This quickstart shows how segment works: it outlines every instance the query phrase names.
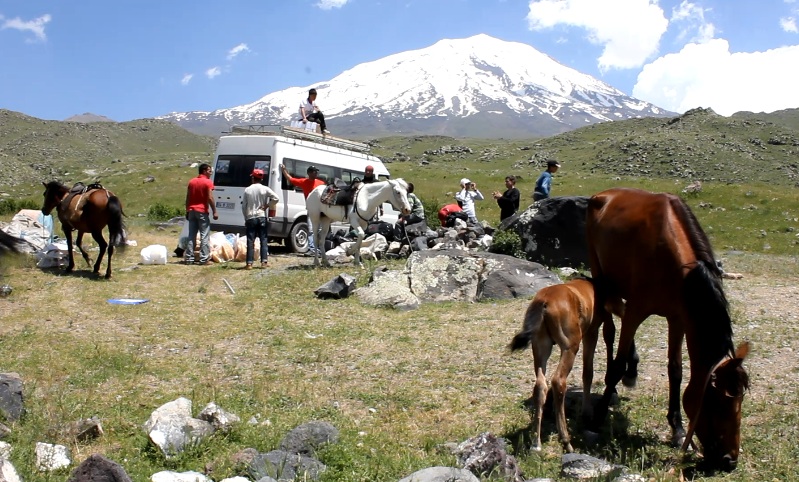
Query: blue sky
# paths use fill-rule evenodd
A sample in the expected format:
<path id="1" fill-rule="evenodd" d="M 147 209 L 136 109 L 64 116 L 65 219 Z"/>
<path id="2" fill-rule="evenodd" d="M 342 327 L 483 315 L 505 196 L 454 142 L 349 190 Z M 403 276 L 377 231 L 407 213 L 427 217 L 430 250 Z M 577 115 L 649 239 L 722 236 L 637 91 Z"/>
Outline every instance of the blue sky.
<path id="1" fill-rule="evenodd" d="M 709 107 L 726 116 L 740 110 L 771 111 L 799 106 L 799 0 L 250 0 L 246 1 L 120 0 L 0 0 L 0 107 L 41 118 L 59 120 L 88 111 L 122 121 L 184 111 L 221 109 L 252 102 L 271 92 L 295 86 L 307 86 L 329 80 L 353 66 L 403 51 L 424 48 L 444 38 L 463 38 L 482 33 L 505 40 L 527 43 L 566 65 L 599 78 L 626 93 L 679 113 L 694 107 Z"/>

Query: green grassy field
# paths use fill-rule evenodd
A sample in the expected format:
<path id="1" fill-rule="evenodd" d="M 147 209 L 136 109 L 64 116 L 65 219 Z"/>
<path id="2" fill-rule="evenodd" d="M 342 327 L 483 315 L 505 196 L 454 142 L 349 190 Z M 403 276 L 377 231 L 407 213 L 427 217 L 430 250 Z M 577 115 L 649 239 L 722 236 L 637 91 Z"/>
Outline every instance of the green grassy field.
<path id="1" fill-rule="evenodd" d="M 98 178 L 123 199 L 130 235 L 139 245 L 118 254 L 112 281 L 92 280 L 81 260 L 76 276 L 39 270 L 28 261 L 4 261 L 3 280 L 15 289 L 10 297 L 0 300 L 0 372 L 17 372 L 24 378 L 27 415 L 11 428 L 12 460 L 25 481 L 63 481 L 70 470 L 44 474 L 35 470 L 33 448 L 36 441 L 67 444 L 76 463 L 97 452 L 118 461 L 137 482 L 161 470 L 207 470 L 215 481 L 238 474 L 230 456 L 247 446 L 269 452 L 291 428 L 314 419 L 328 420 L 341 430 L 341 442 L 320 454 L 328 468 L 323 481 L 394 481 L 424 467 L 456 464 L 440 444 L 462 441 L 487 430 L 508 438 L 527 478 L 558 476 L 561 452 L 552 421 L 545 422 L 545 451 L 536 454 L 528 450 L 530 416 L 525 405 L 532 386 L 532 361 L 530 353 L 508 354 L 504 348 L 519 328 L 528 300 L 423 305 L 418 311 L 401 313 L 361 305 L 356 299 L 320 301 L 312 290 L 342 272 L 353 273 L 364 286 L 375 263 L 361 271 L 348 266 L 313 271 L 307 260 L 274 247 L 270 270 L 242 271 L 237 263 L 202 268 L 182 265 L 138 266 L 140 248 L 154 243 L 174 248 L 179 229 L 154 227 L 146 216 L 154 205 L 181 210 L 187 182 L 197 171 L 183 164 L 211 159 L 208 151 L 164 152 L 126 156 L 121 162 L 68 160 L 57 176 L 66 182 Z M 797 480 L 797 372 L 797 229 L 799 225 L 799 194 L 787 174 L 784 178 L 758 177 L 743 183 L 705 181 L 701 193 L 686 196 L 728 271 L 744 273 L 744 279 L 725 283 L 732 305 L 736 343 L 750 339 L 756 348 L 746 363 L 753 385 L 743 405 L 743 453 L 737 471 L 710 480 Z M 393 176 L 413 181 L 424 203 L 441 205 L 452 202 L 460 177 L 470 177 L 486 196 L 502 188 L 505 175 L 516 174 L 525 204 L 545 157 L 556 157 L 563 165 L 554 182 L 554 195 L 589 195 L 609 187 L 624 186 L 678 193 L 694 179 L 683 174 L 644 176 L 640 166 L 630 171 L 602 166 L 591 147 L 560 136 L 538 141 L 481 141 L 440 138 L 382 138 L 375 151 L 388 160 L 400 151 L 412 160 L 388 164 Z M 636 339 L 642 356 L 640 387 L 621 391 L 621 405 L 615 408 L 596 445 L 585 445 L 575 406 L 569 413 L 575 449 L 626 465 L 651 480 L 677 480 L 685 463 L 667 443 L 665 321 L 653 317 L 643 325 Z M 227 435 L 218 434 L 175 460 L 165 460 L 148 441 L 140 426 L 155 408 L 182 395 L 194 401 L 195 413 L 211 400 L 245 420 L 256 417 L 258 425 L 242 424 Z M 35 182 L 0 186 L 0 219 L 7 220 L 15 210 L 2 210 L 3 203 L 40 203 L 42 187 Z M 65 436 L 64 424 L 97 414 L 106 433 L 98 440 L 78 443 Z M 423 153 L 447 144 L 471 146 L 473 154 L 433 156 Z M 499 211 L 493 200 L 477 202 L 478 217 L 497 224 Z M 148 303 L 135 306 L 112 306 L 105 300 L 116 297 L 148 298 Z M 594 393 L 602 391 L 603 363 L 596 363 Z M 579 387 L 580 372 L 574 369 L 569 386 Z M 610 137 L 594 129 L 596 143 Z M 391 261 L 389 267 L 401 269 L 402 261 Z M 230 294 L 223 279 L 236 288 Z"/>

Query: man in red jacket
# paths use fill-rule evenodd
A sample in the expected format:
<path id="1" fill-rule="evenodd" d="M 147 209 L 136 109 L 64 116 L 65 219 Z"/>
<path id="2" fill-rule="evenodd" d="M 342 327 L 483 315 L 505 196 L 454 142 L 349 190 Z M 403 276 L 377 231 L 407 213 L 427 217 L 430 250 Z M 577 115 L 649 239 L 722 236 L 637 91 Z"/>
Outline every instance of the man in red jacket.
<path id="1" fill-rule="evenodd" d="M 309 166 L 306 171 L 308 176 L 307 178 L 293 178 L 284 165 L 280 164 L 280 168 L 284 177 L 293 185 L 302 189 L 305 200 L 313 190 L 317 187 L 325 184 L 325 182 L 317 177 L 319 170 L 316 166 Z M 309 217 L 307 221 L 309 233 L 309 253 L 313 254 L 314 250 L 316 249 L 314 239 L 314 230 Z"/>
<path id="2" fill-rule="evenodd" d="M 192 264 L 194 260 L 194 252 L 198 231 L 200 235 L 200 265 L 211 265 L 209 236 L 210 229 L 209 206 L 215 220 L 219 219 L 213 194 L 214 185 L 210 178 L 212 169 L 210 165 L 204 163 L 199 166 L 199 174 L 188 183 L 185 205 L 186 209 L 186 218 L 189 224 L 188 245 L 185 254 L 185 264 Z"/>

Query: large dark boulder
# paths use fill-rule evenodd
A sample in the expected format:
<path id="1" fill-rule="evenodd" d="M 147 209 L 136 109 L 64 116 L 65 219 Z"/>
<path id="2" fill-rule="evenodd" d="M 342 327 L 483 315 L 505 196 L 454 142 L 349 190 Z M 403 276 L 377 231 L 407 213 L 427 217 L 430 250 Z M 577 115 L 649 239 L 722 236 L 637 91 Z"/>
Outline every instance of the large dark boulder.
<path id="1" fill-rule="evenodd" d="M 557 197 L 545 199 L 532 205 L 520 215 L 514 227 L 521 239 L 523 248 L 528 259 L 551 267 L 588 267 L 588 251 L 585 230 L 588 197 L 575 196 L 573 197 Z"/>
<path id="2" fill-rule="evenodd" d="M 67 482 L 131 482 L 132 480 L 121 466 L 117 463 L 98 454 L 93 454 L 77 467 L 74 470 Z"/>
<path id="3" fill-rule="evenodd" d="M 18 373 L 0 373 L 0 419 L 4 418 L 9 422 L 17 422 L 24 413 L 23 394 L 23 382 Z"/>

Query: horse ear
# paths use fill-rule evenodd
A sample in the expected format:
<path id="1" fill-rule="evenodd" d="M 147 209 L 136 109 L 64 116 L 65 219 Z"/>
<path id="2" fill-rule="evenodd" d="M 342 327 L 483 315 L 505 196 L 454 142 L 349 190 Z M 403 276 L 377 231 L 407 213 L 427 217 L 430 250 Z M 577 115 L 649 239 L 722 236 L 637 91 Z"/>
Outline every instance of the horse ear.
<path id="1" fill-rule="evenodd" d="M 751 347 L 751 342 L 744 342 L 738 346 L 735 352 L 735 358 L 743 360 L 749 354 Z"/>
<path id="2" fill-rule="evenodd" d="M 47 184 L 44 182 L 42 182 L 42 185 L 45 187 L 47 187 Z"/>

